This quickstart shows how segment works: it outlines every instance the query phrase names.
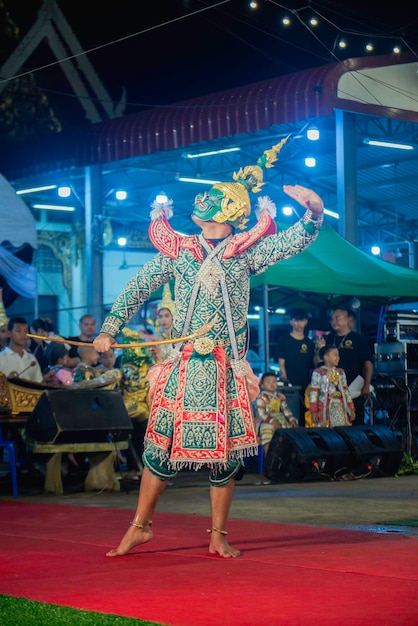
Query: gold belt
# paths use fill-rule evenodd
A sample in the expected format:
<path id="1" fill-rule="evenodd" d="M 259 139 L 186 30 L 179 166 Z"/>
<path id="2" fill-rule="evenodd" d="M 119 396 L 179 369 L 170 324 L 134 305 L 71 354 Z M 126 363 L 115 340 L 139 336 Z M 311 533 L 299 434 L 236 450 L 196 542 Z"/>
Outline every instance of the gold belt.
<path id="1" fill-rule="evenodd" d="M 225 347 L 230 346 L 230 340 L 221 340 L 217 339 L 216 341 L 209 337 L 202 337 L 197 339 L 193 342 L 193 346 L 196 352 L 200 354 L 208 354 L 212 352 L 215 347 Z"/>

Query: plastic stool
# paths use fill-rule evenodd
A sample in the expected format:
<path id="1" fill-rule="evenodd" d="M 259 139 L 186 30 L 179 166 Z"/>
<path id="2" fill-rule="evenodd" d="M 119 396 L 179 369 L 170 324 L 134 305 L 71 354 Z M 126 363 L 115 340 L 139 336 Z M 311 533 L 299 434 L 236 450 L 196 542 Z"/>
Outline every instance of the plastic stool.
<path id="1" fill-rule="evenodd" d="M 12 493 L 14 498 L 18 498 L 18 483 L 17 479 L 16 458 L 15 450 L 13 441 L 9 441 L 3 440 L 1 426 L 0 427 L 0 448 L 6 448 L 8 451 L 8 457 L 9 461 L 12 480 Z"/>

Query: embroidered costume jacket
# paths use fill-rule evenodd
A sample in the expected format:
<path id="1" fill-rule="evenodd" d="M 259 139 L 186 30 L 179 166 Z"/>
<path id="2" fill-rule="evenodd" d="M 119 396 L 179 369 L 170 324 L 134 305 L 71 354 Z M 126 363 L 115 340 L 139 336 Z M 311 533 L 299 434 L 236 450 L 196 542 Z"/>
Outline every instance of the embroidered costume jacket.
<path id="1" fill-rule="evenodd" d="M 159 369 L 152 391 L 152 403 L 145 443 L 163 458 L 165 454 L 173 468 L 228 467 L 228 461 L 255 453 L 258 446 L 251 406 L 255 396 L 249 396 L 248 382 L 253 372 L 245 359 L 247 348 L 247 317 L 250 295 L 250 277 L 262 273 L 269 266 L 303 251 L 317 236 L 323 217 L 312 220 L 310 211 L 292 227 L 276 234 L 274 223 L 267 212 L 263 212 L 257 224 L 248 231 L 233 235 L 219 244 L 211 256 L 212 247 L 200 236 L 184 236 L 173 231 L 164 216 L 154 220 L 149 229 L 150 238 L 159 251 L 128 283 L 116 300 L 100 331 L 115 336 L 145 301 L 162 285 L 173 279 L 176 310 L 172 330 L 172 338 L 195 332 L 208 323 L 213 323 L 206 336 L 191 343 L 178 344 Z"/>

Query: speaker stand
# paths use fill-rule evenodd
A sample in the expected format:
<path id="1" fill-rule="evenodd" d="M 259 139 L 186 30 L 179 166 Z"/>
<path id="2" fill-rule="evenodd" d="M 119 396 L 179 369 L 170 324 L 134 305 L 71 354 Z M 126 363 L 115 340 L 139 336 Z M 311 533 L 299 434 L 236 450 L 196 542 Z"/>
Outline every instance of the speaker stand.
<path id="1" fill-rule="evenodd" d="M 114 469 L 117 454 L 116 450 L 109 453 L 107 452 L 100 452 L 92 453 L 89 457 L 89 470 L 84 483 L 84 491 L 89 492 L 98 490 L 111 492 L 120 491 L 120 481 L 116 480 Z"/>

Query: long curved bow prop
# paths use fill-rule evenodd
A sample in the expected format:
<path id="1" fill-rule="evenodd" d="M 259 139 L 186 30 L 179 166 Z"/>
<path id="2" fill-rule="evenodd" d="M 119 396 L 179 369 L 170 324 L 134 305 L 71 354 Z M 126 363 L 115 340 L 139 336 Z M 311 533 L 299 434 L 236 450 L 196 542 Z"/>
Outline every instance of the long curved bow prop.
<path id="1" fill-rule="evenodd" d="M 115 343 L 110 347 L 117 349 L 138 348 L 142 348 L 168 344 L 171 344 L 188 341 L 195 339 L 207 333 L 215 322 L 211 322 L 204 325 L 193 333 L 188 335 L 177 338 L 164 339 L 151 341 L 146 341 L 135 343 L 129 343 L 121 344 Z M 68 340 L 64 338 L 56 337 L 46 337 L 28 333 L 27 336 L 30 338 L 39 339 L 44 341 L 60 343 L 77 346 L 86 346 L 91 347 L 93 342 L 83 342 Z"/>

